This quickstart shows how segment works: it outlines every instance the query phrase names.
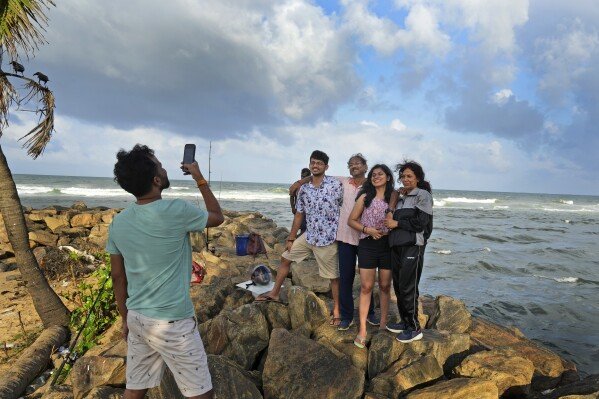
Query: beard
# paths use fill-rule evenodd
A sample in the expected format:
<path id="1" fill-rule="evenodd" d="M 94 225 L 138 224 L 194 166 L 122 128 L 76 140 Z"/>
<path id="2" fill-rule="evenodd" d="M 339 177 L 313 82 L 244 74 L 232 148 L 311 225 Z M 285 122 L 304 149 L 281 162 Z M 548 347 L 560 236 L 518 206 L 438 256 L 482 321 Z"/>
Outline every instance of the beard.
<path id="1" fill-rule="evenodd" d="M 162 190 L 166 189 L 170 187 L 170 182 L 167 176 L 165 176 L 161 178 L 161 190 Z"/>

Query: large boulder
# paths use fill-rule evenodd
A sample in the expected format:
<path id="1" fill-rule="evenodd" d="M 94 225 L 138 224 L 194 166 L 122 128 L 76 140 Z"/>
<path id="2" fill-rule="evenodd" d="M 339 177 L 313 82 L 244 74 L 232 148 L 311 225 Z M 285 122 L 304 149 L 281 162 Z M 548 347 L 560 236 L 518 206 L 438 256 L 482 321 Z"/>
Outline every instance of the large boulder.
<path id="1" fill-rule="evenodd" d="M 441 295 L 436 298 L 435 303 L 435 311 L 431 316 L 427 326 L 429 328 L 448 331 L 455 333 L 464 333 L 471 327 L 471 314 L 467 309 L 464 302 L 448 296 Z"/>
<path id="2" fill-rule="evenodd" d="M 457 362 L 470 348 L 470 342 L 468 334 L 453 334 L 445 331 L 429 330 L 423 330 L 423 339 L 406 344 L 398 342 L 393 334 L 387 333 L 380 333 L 373 336 L 368 353 L 368 374 L 371 379 L 384 371 L 395 362 L 403 357 L 407 357 L 413 353 L 425 353 L 430 354 L 435 357 L 444 370 L 449 371 Z"/>
<path id="3" fill-rule="evenodd" d="M 208 365 L 212 380 L 214 399 L 227 399 L 231 398 L 246 399 L 262 399 L 262 395 L 252 380 L 252 375 L 224 356 L 212 355 L 208 355 Z M 167 369 L 162 379 L 160 386 L 149 390 L 147 394 L 148 399 L 184 399 L 184 398 L 177 386 L 172 373 Z"/>
<path id="4" fill-rule="evenodd" d="M 534 396 L 535 399 L 595 399 L 599 398 L 599 374 L 593 374 L 595 375 L 590 375 L 583 379 L 572 383 L 539 393 Z"/>
<path id="5" fill-rule="evenodd" d="M 89 399 L 119 399 L 123 398 L 124 390 L 123 388 L 119 388 L 108 386 L 100 386 L 102 387 L 97 387 L 90 391 L 89 394 L 84 398 Z"/>
<path id="6" fill-rule="evenodd" d="M 412 389 L 439 379 L 443 376 L 443 370 L 434 356 L 428 355 L 410 358 L 411 362 L 400 360 L 395 363 L 386 371 L 380 374 L 370 381 L 370 391 L 383 396 L 391 398 L 396 398 Z"/>
<path id="7" fill-rule="evenodd" d="M 322 323 L 314 332 L 313 339 L 317 342 L 330 348 L 331 350 L 341 352 L 347 356 L 355 367 L 363 371 L 367 371 L 368 361 L 368 348 L 360 349 L 354 345 L 353 341 L 357 334 L 357 325 L 355 325 L 348 330 L 344 331 L 338 331 L 337 328 L 332 327 L 327 323 Z M 376 329 L 368 324 L 367 345 Z"/>
<path id="8" fill-rule="evenodd" d="M 217 277 L 210 280 L 210 284 L 205 283 L 192 285 L 190 289 L 190 294 L 193 305 L 194 304 L 196 316 L 200 323 L 204 322 L 218 315 L 223 309 L 226 298 L 233 290 L 233 285 L 229 279 L 220 277 Z"/>
<path id="9" fill-rule="evenodd" d="M 508 349 L 495 349 L 488 351 L 482 351 L 471 355 L 465 358 L 460 365 L 454 369 L 455 375 L 462 377 L 472 377 L 481 378 L 493 381 L 497 386 L 500 395 L 506 397 L 522 397 L 528 395 L 530 389 L 530 385 L 534 371 L 534 366 L 531 361 L 520 356 L 512 350 Z"/>
<path id="10" fill-rule="evenodd" d="M 271 302 L 266 301 L 262 302 L 255 302 L 266 318 L 268 323 L 269 331 L 271 331 L 276 328 L 283 328 L 288 330 L 291 329 L 291 321 L 289 312 L 289 308 L 283 304 L 276 302 Z"/>
<path id="11" fill-rule="evenodd" d="M 86 397 L 94 388 L 105 385 L 118 386 L 124 387 L 125 383 L 125 367 L 126 359 L 121 357 L 87 356 L 79 359 L 74 365 L 70 375 L 70 380 L 73 387 L 74 399 L 80 399 Z"/>
<path id="12" fill-rule="evenodd" d="M 99 213 L 82 213 L 75 215 L 71 218 L 70 222 L 72 227 L 83 227 L 90 228 L 101 222 L 103 216 Z"/>
<path id="13" fill-rule="evenodd" d="M 43 394 L 43 399 L 74 399 L 72 387 L 69 385 L 56 385 L 54 386 L 49 386 Z"/>
<path id="14" fill-rule="evenodd" d="M 275 399 L 310 398 L 322 398 L 357 399 L 362 397 L 364 382 L 364 374 L 352 365 L 349 359 L 344 356 L 339 356 L 324 346 L 298 334 L 291 333 L 283 329 L 274 329 L 271 335 L 268 354 L 264 367 L 263 378 L 264 397 Z"/>
<path id="15" fill-rule="evenodd" d="M 54 233 L 56 233 L 56 230 L 63 227 L 67 228 L 70 227 L 69 215 L 57 215 L 55 216 L 50 216 L 46 217 L 43 219 L 49 229 Z"/>
<path id="16" fill-rule="evenodd" d="M 315 295 L 314 293 L 302 287 L 293 286 L 288 290 L 289 310 L 292 329 L 301 329 L 308 337 L 313 332 L 323 323 L 327 321 L 329 312 L 326 303 Z"/>
<path id="17" fill-rule="evenodd" d="M 310 260 L 306 260 L 299 263 L 291 263 L 292 281 L 294 285 L 301 286 L 315 293 L 328 293 L 330 290 L 330 280 L 319 276 L 318 267 L 315 260 Z"/>
<path id="18" fill-rule="evenodd" d="M 269 332 L 267 320 L 256 304 L 247 304 L 236 309 L 224 311 L 216 317 L 200 325 L 200 331 L 207 353 L 227 356 L 246 370 L 252 369 L 261 352 L 268 346 Z"/>
<path id="19" fill-rule="evenodd" d="M 535 370 L 532 382 L 532 389 L 536 391 L 541 391 L 553 388 L 562 382 L 563 375 L 568 375 L 568 378 L 572 378 L 571 374 L 576 372 L 574 365 L 569 365 L 569 370 L 565 366 L 565 362 L 556 354 L 534 342 L 527 339 L 513 330 L 480 318 L 473 317 L 472 325 L 469 331 L 472 346 L 480 346 L 486 349 L 509 347 L 517 352 L 520 356 L 529 360 L 534 364 Z"/>
<path id="20" fill-rule="evenodd" d="M 426 388 L 416 390 L 407 395 L 405 399 L 469 399 L 473 398 L 480 399 L 498 399 L 498 393 L 497 387 L 492 381 L 476 378 L 457 378 L 446 381 L 443 381 Z"/>
<path id="21" fill-rule="evenodd" d="M 34 242 L 40 245 L 47 246 L 56 246 L 58 239 L 58 235 L 49 232 L 44 230 L 37 230 L 28 232 L 29 240 Z"/>

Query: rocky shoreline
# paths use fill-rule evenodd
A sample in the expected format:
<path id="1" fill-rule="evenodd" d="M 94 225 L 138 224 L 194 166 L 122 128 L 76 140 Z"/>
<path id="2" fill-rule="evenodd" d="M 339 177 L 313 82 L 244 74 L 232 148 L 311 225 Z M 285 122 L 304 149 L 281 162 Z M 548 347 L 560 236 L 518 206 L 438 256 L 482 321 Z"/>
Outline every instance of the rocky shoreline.
<path id="1" fill-rule="evenodd" d="M 318 277 L 316 264 L 312 259 L 292 266 L 292 276 L 286 281 L 282 299 L 286 303 L 254 303 L 250 292 L 236 288 L 235 284 L 247 280 L 251 267 L 262 262 L 275 272 L 288 230 L 257 213 L 226 212 L 225 224 L 208 230 L 209 251 L 203 234 L 192 234 L 193 259 L 206 265 L 207 275 L 202 283 L 191 286 L 191 292 L 201 333 L 208 355 L 216 398 L 418 398 L 496 398 L 501 397 L 566 398 L 599 398 L 599 376 L 593 375 L 581 380 L 574 364 L 525 337 L 517 328 L 508 328 L 471 315 L 462 301 L 446 296 L 433 297 L 422 296 L 419 304 L 421 323 L 426 326 L 423 339 L 409 344 L 398 343 L 391 333 L 369 327 L 366 350 L 353 346 L 357 326 L 341 333 L 328 325 L 331 302 L 327 281 Z M 67 247 L 90 254 L 103 248 L 110 223 L 118 210 L 105 208 L 87 208 L 83 202 L 69 207 L 51 207 L 39 210 L 23 209 L 29 229 L 30 246 L 47 274 L 60 268 L 54 247 Z M 126 343 L 120 339 L 120 323 L 116 323 L 104 335 L 99 344 L 77 360 L 65 384 L 48 389 L 44 387 L 35 392 L 31 397 L 57 398 L 118 398 L 122 393 L 125 380 Z M 267 247 L 268 257 L 235 256 L 235 236 L 251 232 L 261 233 Z M 14 256 L 0 219 L 0 271 L 14 269 Z M 159 388 L 150 390 L 150 398 L 182 398 L 168 372 Z"/>

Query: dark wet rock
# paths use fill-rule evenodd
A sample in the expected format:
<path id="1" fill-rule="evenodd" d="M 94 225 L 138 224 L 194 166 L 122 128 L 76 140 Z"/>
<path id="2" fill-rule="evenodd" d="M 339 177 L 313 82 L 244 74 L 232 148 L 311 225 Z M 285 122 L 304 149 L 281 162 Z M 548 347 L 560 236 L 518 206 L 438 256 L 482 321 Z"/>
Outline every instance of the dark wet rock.
<path id="1" fill-rule="evenodd" d="M 274 329 L 271 335 L 268 356 L 265 363 L 263 377 L 263 387 L 265 397 L 275 399 L 300 398 L 323 398 L 356 399 L 361 398 L 363 392 L 364 380 L 363 372 L 354 367 L 347 357 L 337 355 L 326 347 L 298 334 L 291 333 L 283 329 Z"/>
<path id="2" fill-rule="evenodd" d="M 481 399 L 498 399 L 498 393 L 497 386 L 491 381 L 478 378 L 457 378 L 447 381 L 443 381 L 426 388 L 416 390 L 407 395 L 405 399 L 468 399 L 472 398 Z"/>
<path id="3" fill-rule="evenodd" d="M 593 374 L 595 375 L 590 375 L 583 379 L 554 389 L 547 390 L 541 393 L 534 394 L 534 399 L 595 399 L 599 398 L 599 374 Z"/>
<path id="4" fill-rule="evenodd" d="M 246 370 L 252 369 L 262 350 L 267 347 L 269 339 L 269 332 L 267 320 L 256 304 L 247 304 L 236 309 L 223 311 L 216 317 L 200 325 L 200 331 L 207 353 L 226 356 L 234 361 Z"/>

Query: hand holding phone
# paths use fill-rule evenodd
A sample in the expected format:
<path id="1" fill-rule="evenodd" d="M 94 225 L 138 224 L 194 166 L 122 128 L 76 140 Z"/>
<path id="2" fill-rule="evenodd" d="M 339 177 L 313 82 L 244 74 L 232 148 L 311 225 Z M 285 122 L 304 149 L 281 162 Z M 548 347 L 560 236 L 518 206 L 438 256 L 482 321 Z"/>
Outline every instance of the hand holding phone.
<path id="1" fill-rule="evenodd" d="M 195 162 L 195 156 L 196 146 L 193 144 L 186 144 L 184 148 L 183 160 L 182 163 L 183 165 L 190 164 L 194 162 Z M 183 170 L 185 175 L 189 175 L 191 173 L 185 169 L 186 168 L 182 166 L 182 170 Z"/>

